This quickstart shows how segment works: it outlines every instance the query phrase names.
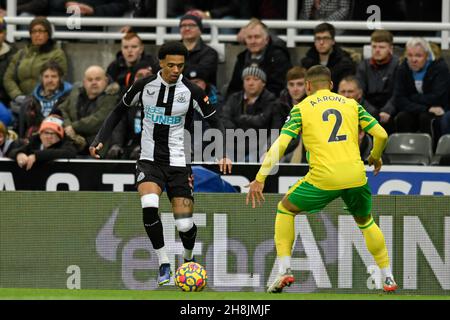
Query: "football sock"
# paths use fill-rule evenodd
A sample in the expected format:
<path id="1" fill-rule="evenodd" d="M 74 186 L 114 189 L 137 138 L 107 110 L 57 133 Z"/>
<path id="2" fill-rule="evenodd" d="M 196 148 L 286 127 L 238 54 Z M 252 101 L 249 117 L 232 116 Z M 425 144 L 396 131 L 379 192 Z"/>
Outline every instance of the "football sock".
<path id="1" fill-rule="evenodd" d="M 153 247 L 157 254 L 160 266 L 163 263 L 170 263 L 168 258 L 164 246 L 164 239 L 162 222 L 158 213 L 159 200 L 159 196 L 155 194 L 148 194 L 141 197 L 141 201 L 143 213 L 143 219 L 144 227 Z"/>
<path id="2" fill-rule="evenodd" d="M 381 273 L 382 277 L 383 280 L 387 278 L 387 277 L 391 277 L 390 278 L 394 279 L 391 268 L 389 265 L 388 267 L 384 268 L 381 269 Z"/>
<path id="3" fill-rule="evenodd" d="M 372 254 L 376 263 L 381 270 L 388 268 L 390 268 L 388 253 L 383 233 L 382 232 L 374 221 L 372 216 L 369 222 L 363 225 L 358 225 L 363 234 L 368 251 Z M 390 270 L 384 270 L 389 271 Z"/>
<path id="4" fill-rule="evenodd" d="M 170 262 L 168 256 L 166 252 L 165 247 L 162 247 L 162 248 L 155 250 L 158 257 L 159 265 L 165 264 L 169 264 Z"/>
<path id="5" fill-rule="evenodd" d="M 163 228 L 162 223 L 158 214 L 158 208 L 143 208 L 143 220 L 145 229 L 148 236 L 152 244 L 154 249 L 158 249 L 164 246 Z"/>
<path id="6" fill-rule="evenodd" d="M 280 201 L 277 208 L 277 213 L 275 221 L 275 236 L 274 236 L 277 255 L 280 265 L 280 273 L 285 273 L 286 269 L 290 268 L 290 263 L 291 257 L 292 247 L 294 240 L 294 220 L 295 214 L 291 212 L 284 207 Z"/>
<path id="7" fill-rule="evenodd" d="M 179 231 L 179 235 L 182 242 L 185 250 L 184 253 L 184 258 L 188 260 L 192 260 L 192 252 L 195 245 L 195 243 L 197 232 L 197 228 L 195 224 L 193 224 L 192 228 L 188 231 L 187 232 L 183 232 Z"/>
<path id="8" fill-rule="evenodd" d="M 286 273 L 288 268 L 289 270 L 291 267 L 291 256 L 281 256 L 283 257 L 278 257 L 279 263 L 279 273 L 282 274 Z"/>
<path id="9" fill-rule="evenodd" d="M 174 215 L 175 221 L 179 235 L 183 245 L 184 249 L 183 258 L 187 260 L 192 260 L 193 256 L 193 250 L 195 243 L 197 232 L 197 227 L 194 222 L 192 217 L 192 213 L 185 214 L 179 215 Z"/>

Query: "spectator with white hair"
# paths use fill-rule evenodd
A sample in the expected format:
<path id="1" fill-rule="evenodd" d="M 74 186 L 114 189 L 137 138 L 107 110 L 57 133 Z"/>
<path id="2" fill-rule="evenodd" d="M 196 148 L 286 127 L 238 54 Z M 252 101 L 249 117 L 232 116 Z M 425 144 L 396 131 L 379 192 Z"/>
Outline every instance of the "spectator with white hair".
<path id="1" fill-rule="evenodd" d="M 258 19 L 251 19 L 249 23 L 244 29 L 244 40 L 246 49 L 238 54 L 231 79 L 228 86 L 226 96 L 228 97 L 232 94 L 240 91 L 243 87 L 242 73 L 245 68 L 255 63 L 263 70 L 267 77 L 266 89 L 278 97 L 280 93 L 286 86 L 286 73 L 292 66 L 290 54 L 283 40 L 275 36 L 270 35 L 268 27 Z"/>
<path id="2" fill-rule="evenodd" d="M 394 104 L 398 112 L 395 119 L 397 132 L 418 132 L 433 134 L 432 123 L 433 118 L 439 119 L 448 109 L 449 79 L 449 69 L 445 61 L 439 55 L 438 50 L 433 51 L 429 43 L 424 38 L 411 38 L 406 44 L 406 58 L 399 67 L 394 88 Z M 439 138 L 435 133 L 434 135 L 435 140 Z"/>

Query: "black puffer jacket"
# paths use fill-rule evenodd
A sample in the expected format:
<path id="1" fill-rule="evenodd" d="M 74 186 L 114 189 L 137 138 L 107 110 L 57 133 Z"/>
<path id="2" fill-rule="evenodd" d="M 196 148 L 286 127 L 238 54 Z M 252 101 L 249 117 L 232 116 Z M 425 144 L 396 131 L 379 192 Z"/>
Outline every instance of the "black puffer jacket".
<path id="1" fill-rule="evenodd" d="M 36 160 L 36 164 L 43 163 L 53 160 L 62 158 L 66 159 L 71 158 L 75 158 L 77 154 L 77 150 L 73 142 L 70 138 L 64 137 L 63 139 L 46 149 L 41 149 L 42 143 L 39 134 L 32 136 L 28 144 L 15 149 L 11 151 L 10 156 L 14 161 L 19 153 L 25 153 L 26 155 L 35 154 Z"/>
<path id="2" fill-rule="evenodd" d="M 185 74 L 189 71 L 193 69 L 207 77 L 207 83 L 211 84 L 216 85 L 217 72 L 218 66 L 218 54 L 216 50 L 204 43 L 204 41 L 200 38 L 195 47 L 190 51 L 188 56 L 186 60 L 186 65 L 184 70 Z"/>
<path id="3" fill-rule="evenodd" d="M 266 129 L 277 128 L 278 123 L 273 122 L 276 120 L 274 116 L 278 107 L 278 103 L 276 97 L 271 92 L 266 89 L 265 88 L 253 105 L 244 108 L 244 95 L 243 91 L 237 92 L 231 95 L 227 100 L 222 109 L 222 119 L 225 129 L 235 129 L 239 128 L 246 130 L 251 128 L 256 129 Z"/>
<path id="4" fill-rule="evenodd" d="M 121 51 L 116 54 L 116 60 L 110 63 L 107 69 L 107 74 L 113 81 L 118 83 L 121 89 L 121 92 L 124 93 L 123 91 L 135 81 L 132 78 L 136 72 L 135 67 L 141 63 L 141 62 L 145 62 L 152 67 L 153 74 L 156 74 L 159 69 L 160 69 L 158 60 L 150 54 L 143 53 L 140 60 L 136 62 L 133 66 L 127 66 L 125 59 Z"/>
<path id="5" fill-rule="evenodd" d="M 238 54 L 236 63 L 235 64 L 231 80 L 228 86 L 227 93 L 228 98 L 232 93 L 240 91 L 243 87 L 242 75 L 243 69 L 253 63 L 257 63 L 260 69 L 262 69 L 266 74 L 267 78 L 266 89 L 278 96 L 285 87 L 287 70 L 288 71 L 292 66 L 289 52 L 283 41 L 273 41 L 275 40 L 272 36 L 262 56 L 259 60 L 252 60 L 249 52 L 247 49 Z"/>
<path id="6" fill-rule="evenodd" d="M 337 92 L 339 83 L 345 76 L 355 74 L 356 70 L 356 66 L 349 54 L 336 45 L 334 45 L 333 50 L 331 54 L 327 63 L 327 67 L 330 69 L 333 83 L 333 92 Z M 305 57 L 301 60 L 301 64 L 304 68 L 308 69 L 313 66 L 320 64 L 320 59 L 319 54 L 314 45 L 307 51 L 307 52 Z"/>
<path id="7" fill-rule="evenodd" d="M 423 81 L 423 94 L 418 93 L 413 76 L 412 72 L 408 65 L 407 60 L 403 61 L 398 70 L 394 88 L 394 103 L 398 112 L 404 111 L 418 114 L 426 111 L 432 106 L 441 106 L 444 110 L 448 110 L 449 78 L 449 69 L 444 59 L 440 58 L 431 62 L 425 74 Z"/>

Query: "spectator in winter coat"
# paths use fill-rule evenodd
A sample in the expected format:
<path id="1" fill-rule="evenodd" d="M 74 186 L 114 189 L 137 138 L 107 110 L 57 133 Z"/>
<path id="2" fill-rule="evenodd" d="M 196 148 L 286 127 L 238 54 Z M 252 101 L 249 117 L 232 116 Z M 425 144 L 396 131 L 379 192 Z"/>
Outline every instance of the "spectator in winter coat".
<path id="1" fill-rule="evenodd" d="M 0 158 L 12 158 L 11 155 L 12 150 L 13 150 L 21 146 L 21 144 L 18 140 L 13 137 L 15 134 L 17 139 L 17 134 L 8 130 L 4 123 L 0 120 Z"/>
<path id="2" fill-rule="evenodd" d="M 374 108 L 371 110 L 366 107 L 367 111 L 378 120 L 381 125 L 385 128 L 388 133 L 392 133 L 395 129 L 393 120 L 396 112 L 392 97 L 394 88 L 395 77 L 399 64 L 399 58 L 393 52 L 393 37 L 392 33 L 386 30 L 375 30 L 371 36 L 371 47 L 372 53 L 371 57 L 360 62 L 358 66 L 356 76 L 362 89 L 365 98 Z"/>
<path id="3" fill-rule="evenodd" d="M 337 92 L 339 81 L 346 76 L 355 73 L 355 65 L 350 55 L 338 46 L 335 41 L 335 30 L 334 26 L 328 23 L 321 23 L 314 28 L 314 44 L 307 52 L 305 57 L 301 61 L 301 65 L 307 69 L 315 65 L 321 64 L 329 68 L 331 72 L 333 87 L 332 91 Z"/>
<path id="4" fill-rule="evenodd" d="M 45 118 L 41 124 L 38 135 L 34 135 L 28 144 L 13 150 L 10 154 L 12 158 L 16 160 L 19 167 L 29 170 L 34 166 L 40 164 L 53 160 L 61 158 L 74 158 L 76 155 L 76 149 L 71 139 L 64 136 L 63 121 L 58 115 L 50 115 L 49 117 Z"/>
<path id="5" fill-rule="evenodd" d="M 448 109 L 449 79 L 449 70 L 445 60 L 435 55 L 431 48 L 430 44 L 423 38 L 411 38 L 406 44 L 406 58 L 400 66 L 396 77 L 394 91 L 394 103 L 398 111 L 395 121 L 398 132 L 418 132 L 432 134 L 432 119 L 440 119 Z M 439 133 L 434 135 L 436 141 L 439 137 Z"/>
<path id="6" fill-rule="evenodd" d="M 118 99 L 117 92 L 108 93 L 105 91 L 107 84 L 107 77 L 103 67 L 93 65 L 87 68 L 84 75 L 83 86 L 73 88 L 70 94 L 63 103 L 58 106 L 64 118 L 65 133 L 74 140 L 79 148 L 79 155 L 87 155 L 88 147 L 95 137 L 104 120 L 109 113 L 115 106 Z"/>
<path id="7" fill-rule="evenodd" d="M 12 57 L 16 51 L 15 47 L 6 41 L 6 22 L 0 17 L 0 75 L 3 75 L 4 75 L 10 62 Z M 0 101 L 4 103 L 5 105 L 9 105 L 10 101 L 10 98 L 5 89 L 4 86 L 3 76 L 0 76 Z"/>
<path id="8" fill-rule="evenodd" d="M 203 25 L 202 24 L 202 19 L 194 15 L 188 14 L 181 17 L 179 26 L 182 40 L 183 43 L 188 50 L 189 54 L 186 60 L 185 70 L 183 74 L 186 75 L 186 70 L 190 68 L 198 70 L 204 74 L 208 83 L 215 85 L 217 80 L 218 58 L 218 54 L 216 50 L 204 43 L 201 37 Z"/>
<path id="9" fill-rule="evenodd" d="M 279 108 L 274 115 L 279 117 L 279 124 L 274 126 L 281 129 L 288 117 L 293 106 L 301 102 L 306 96 L 305 83 L 306 69 L 299 66 L 295 66 L 288 70 L 286 77 L 287 83 L 287 87 L 281 93 L 279 99 L 280 103 Z M 296 139 L 292 139 L 285 151 L 285 154 L 281 160 L 283 162 L 301 163 L 304 151 L 302 148 L 301 135 L 299 135 Z"/>
<path id="10" fill-rule="evenodd" d="M 20 124 L 19 137 L 28 139 L 39 130 L 40 125 L 43 119 L 49 115 L 69 95 L 73 85 L 63 79 L 64 74 L 62 69 L 57 62 L 50 60 L 42 66 L 41 71 L 40 81 L 35 88 L 30 96 L 25 99 L 23 107 L 24 112 L 20 114 L 19 118 Z"/>
<path id="11" fill-rule="evenodd" d="M 122 159 L 135 160 L 139 159 L 141 142 L 141 132 L 142 128 L 141 123 L 142 119 L 141 114 L 141 105 L 134 105 L 129 107 L 126 114 L 115 128 L 111 138 L 111 146 L 105 156 L 106 159 Z M 133 83 L 139 79 L 153 75 L 153 68 L 147 61 L 140 61 L 134 66 L 135 73 L 132 75 Z"/>
<path id="12" fill-rule="evenodd" d="M 197 110 L 194 110 L 192 124 L 189 130 L 191 137 L 191 153 L 193 161 L 215 161 L 215 155 L 211 155 L 211 157 L 203 151 L 212 142 L 202 139 L 207 130 L 211 129 L 209 124 Z M 207 94 L 210 103 L 216 111 L 219 116 L 220 116 L 224 102 L 224 98 L 213 84 L 209 83 L 206 76 L 201 69 L 196 69 L 191 67 L 187 69 L 185 77 L 198 86 Z M 204 157 L 199 158 L 199 154 Z"/>
<path id="13" fill-rule="evenodd" d="M 52 38 L 52 24 L 44 17 L 36 17 L 31 22 L 29 26 L 29 31 L 31 38 L 31 43 L 21 49 L 12 57 L 4 76 L 3 80 L 5 89 L 9 96 L 16 105 L 21 105 L 27 95 L 30 95 L 36 86 L 40 79 L 41 66 L 50 60 L 56 61 L 61 67 L 65 74 L 67 74 L 67 60 L 64 51 L 56 46 Z"/>
<path id="14" fill-rule="evenodd" d="M 235 147 L 234 153 L 236 161 L 249 161 L 258 162 L 261 155 L 266 152 L 271 140 L 271 129 L 279 129 L 277 119 L 274 115 L 278 107 L 278 101 L 274 94 L 269 91 L 265 88 L 267 79 L 265 72 L 256 65 L 251 65 L 243 70 L 242 75 L 243 83 L 243 90 L 233 93 L 228 97 L 222 110 L 222 121 L 226 129 L 233 129 L 236 134 L 241 129 L 249 134 L 249 140 L 256 138 L 258 141 L 249 141 L 245 138 L 245 150 L 243 155 L 239 147 Z M 242 145 L 242 141 L 233 142 L 234 146 Z M 256 136 L 251 135 L 256 131 Z M 232 144 L 227 141 L 227 146 Z M 231 155 L 233 153 L 228 150 Z M 259 148 L 259 151 L 254 148 Z"/>
<path id="15" fill-rule="evenodd" d="M 107 74 L 113 82 L 117 83 L 120 88 L 120 92 L 125 94 L 125 90 L 133 83 L 132 75 L 136 72 L 135 68 L 138 63 L 143 62 L 150 66 L 152 73 L 156 73 L 159 69 L 159 63 L 157 59 L 151 55 L 144 52 L 144 44 L 138 34 L 131 32 L 125 34 L 121 41 L 121 51 L 117 53 L 116 58 L 113 62 L 111 62 L 107 69 Z"/>
<path id="16" fill-rule="evenodd" d="M 252 19 L 250 23 L 246 26 L 244 38 L 246 49 L 238 54 L 231 79 L 228 87 L 226 96 L 229 97 L 232 93 L 241 91 L 243 87 L 242 73 L 245 68 L 250 65 L 256 63 L 264 72 L 268 76 L 265 88 L 271 92 L 277 97 L 285 87 L 285 81 L 286 73 L 292 66 L 289 52 L 282 40 L 276 37 L 271 37 L 267 26 L 258 19 Z"/>
<path id="17" fill-rule="evenodd" d="M 345 98 L 353 99 L 361 105 L 365 110 L 369 112 L 375 108 L 368 101 L 363 98 L 363 92 L 358 80 L 355 76 L 350 75 L 343 78 L 340 82 L 338 88 L 338 94 L 347 97 Z M 365 133 L 365 131 L 359 128 L 359 137 L 360 154 L 363 161 L 364 161 L 369 157 L 372 146 L 372 141 L 370 136 Z"/>

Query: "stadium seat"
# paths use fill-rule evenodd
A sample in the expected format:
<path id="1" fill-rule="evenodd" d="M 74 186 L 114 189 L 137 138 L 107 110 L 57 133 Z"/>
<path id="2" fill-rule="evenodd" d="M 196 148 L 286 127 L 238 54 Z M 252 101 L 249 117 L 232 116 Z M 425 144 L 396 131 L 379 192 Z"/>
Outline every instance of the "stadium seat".
<path id="1" fill-rule="evenodd" d="M 434 165 L 439 165 L 442 156 L 445 155 L 450 155 L 450 134 L 447 134 L 440 137 L 437 146 L 436 151 L 432 158 L 431 164 Z"/>
<path id="2" fill-rule="evenodd" d="M 403 165 L 429 165 L 432 157 L 432 139 L 429 134 L 421 133 L 394 133 L 389 136 L 388 142 L 385 151 L 385 157 L 388 164 Z"/>

